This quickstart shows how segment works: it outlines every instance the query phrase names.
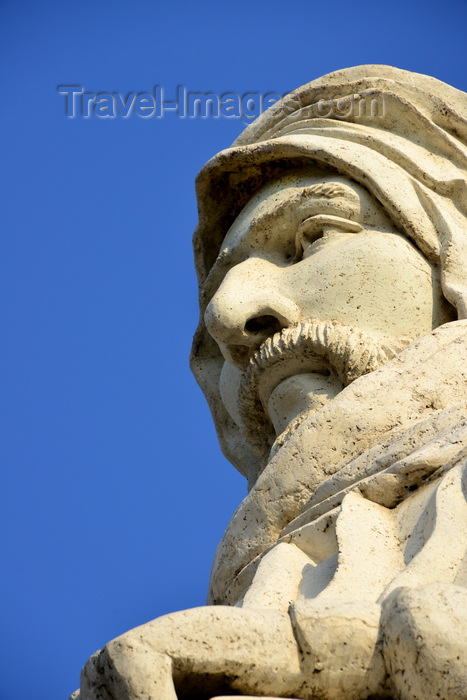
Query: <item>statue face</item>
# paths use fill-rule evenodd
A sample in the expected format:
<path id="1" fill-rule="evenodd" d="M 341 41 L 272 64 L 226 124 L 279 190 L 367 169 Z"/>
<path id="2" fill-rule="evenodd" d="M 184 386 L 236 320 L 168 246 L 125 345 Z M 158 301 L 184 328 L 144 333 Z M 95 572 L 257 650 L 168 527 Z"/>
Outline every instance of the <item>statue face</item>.
<path id="1" fill-rule="evenodd" d="M 225 237 L 223 247 L 211 273 L 215 291 L 205 313 L 206 327 L 219 346 L 225 361 L 220 384 L 222 400 L 229 413 L 241 429 L 248 418 L 240 406 L 247 371 L 253 360 L 259 363 L 275 338 L 275 360 L 259 367 L 260 382 L 254 388 L 277 434 L 281 433 L 296 416 L 319 407 L 334 397 L 347 384 L 329 356 L 301 351 L 296 329 L 312 327 L 315 334 L 328 333 L 323 325 L 328 322 L 340 330 L 341 345 L 349 335 L 355 336 L 362 355 L 362 345 L 396 345 L 423 335 L 452 318 L 441 293 L 437 270 L 424 257 L 395 227 L 382 208 L 361 186 L 341 176 L 298 173 L 282 177 L 261 189 L 239 215 Z M 281 358 L 281 342 L 294 347 Z"/>

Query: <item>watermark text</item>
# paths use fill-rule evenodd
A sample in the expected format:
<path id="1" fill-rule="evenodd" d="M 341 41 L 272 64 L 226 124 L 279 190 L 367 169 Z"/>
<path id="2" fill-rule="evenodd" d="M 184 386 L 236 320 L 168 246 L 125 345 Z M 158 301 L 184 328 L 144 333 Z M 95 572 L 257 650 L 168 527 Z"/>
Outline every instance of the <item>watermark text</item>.
<path id="1" fill-rule="evenodd" d="M 185 86 L 178 85 L 174 93 L 168 95 L 162 86 L 156 85 L 151 92 L 130 92 L 125 95 L 117 92 L 88 92 L 82 85 L 59 85 L 56 90 L 64 97 L 65 113 L 68 118 L 128 118 L 133 115 L 145 119 L 153 117 L 160 119 L 171 114 L 180 118 L 237 118 L 248 124 L 269 108 L 274 106 L 286 116 L 300 112 L 300 119 L 315 118 L 331 118 L 339 120 L 354 120 L 383 117 L 385 113 L 384 95 L 378 94 L 327 95 L 322 97 L 315 95 L 311 104 L 302 105 L 299 97 L 292 95 L 283 96 L 274 92 L 263 93 L 257 92 L 248 92 L 240 95 L 234 92 L 228 92 L 217 94 L 213 92 L 189 91 Z"/>

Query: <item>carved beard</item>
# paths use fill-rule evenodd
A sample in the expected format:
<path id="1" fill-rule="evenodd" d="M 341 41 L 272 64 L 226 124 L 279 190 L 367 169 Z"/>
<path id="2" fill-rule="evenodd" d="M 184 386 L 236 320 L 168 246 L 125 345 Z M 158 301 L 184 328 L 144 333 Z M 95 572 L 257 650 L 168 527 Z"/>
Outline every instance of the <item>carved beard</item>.
<path id="1" fill-rule="evenodd" d="M 292 327 L 286 328 L 265 340 L 251 358 L 242 380 L 239 391 L 239 406 L 242 423 L 240 430 L 254 453 L 266 463 L 277 436 L 267 411 L 268 383 L 273 378 L 269 393 L 285 379 L 305 373 L 314 373 L 333 377 L 343 388 L 361 376 L 375 370 L 397 355 L 411 342 L 411 338 L 382 338 L 373 334 L 332 321 L 309 320 Z M 281 445 L 289 432 L 306 416 L 314 411 L 308 409 L 293 420 L 280 437 Z"/>

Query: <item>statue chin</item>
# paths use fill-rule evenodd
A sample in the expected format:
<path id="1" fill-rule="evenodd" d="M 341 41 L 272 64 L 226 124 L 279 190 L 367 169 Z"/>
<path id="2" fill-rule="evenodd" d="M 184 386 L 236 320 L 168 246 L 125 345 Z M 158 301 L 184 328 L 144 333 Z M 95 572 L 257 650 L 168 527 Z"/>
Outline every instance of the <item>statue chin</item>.
<path id="1" fill-rule="evenodd" d="M 278 385 L 271 393 L 267 405 L 267 410 L 277 436 L 281 435 L 296 418 L 303 414 L 308 414 L 321 408 L 333 399 L 344 387 L 337 377 L 316 372 L 311 372 L 293 376 L 282 381 Z"/>

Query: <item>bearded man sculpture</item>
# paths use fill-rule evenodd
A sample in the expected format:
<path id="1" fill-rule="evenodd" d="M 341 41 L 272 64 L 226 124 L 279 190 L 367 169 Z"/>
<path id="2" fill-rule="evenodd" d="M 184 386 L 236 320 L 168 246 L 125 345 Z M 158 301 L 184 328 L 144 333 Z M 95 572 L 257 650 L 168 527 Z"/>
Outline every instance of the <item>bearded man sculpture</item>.
<path id="1" fill-rule="evenodd" d="M 196 181 L 201 216 L 194 240 L 200 287 L 201 322 L 193 345 L 192 368 L 209 402 L 224 453 L 249 480 L 250 492 L 234 515 L 218 549 L 212 571 L 208 606 L 164 616 L 116 638 L 89 660 L 82 672 L 79 700 L 206 700 L 217 694 L 335 700 L 398 698 L 405 700 L 467 700 L 467 248 L 467 95 L 434 79 L 383 66 L 362 66 L 332 73 L 297 90 L 250 125 L 231 148 L 212 158 Z"/>

